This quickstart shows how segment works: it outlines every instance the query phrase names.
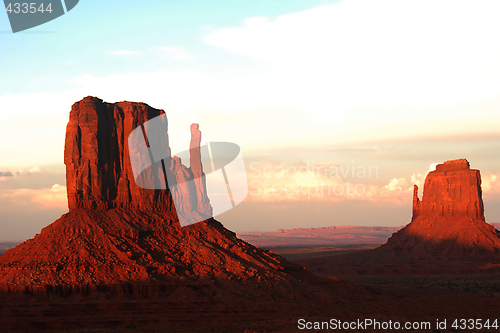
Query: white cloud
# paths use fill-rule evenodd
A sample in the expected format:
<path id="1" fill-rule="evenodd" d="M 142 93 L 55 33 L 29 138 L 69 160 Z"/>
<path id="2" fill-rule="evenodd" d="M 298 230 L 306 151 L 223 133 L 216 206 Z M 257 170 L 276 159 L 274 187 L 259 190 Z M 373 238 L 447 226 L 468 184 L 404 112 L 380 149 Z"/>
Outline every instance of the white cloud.
<path id="1" fill-rule="evenodd" d="M 39 173 L 43 172 L 43 168 L 36 166 L 28 170 L 31 173 Z"/>
<path id="2" fill-rule="evenodd" d="M 389 183 L 388 185 L 384 186 L 384 189 L 388 191 L 400 191 L 408 188 L 409 185 L 407 180 L 404 178 L 393 178 Z"/>
<path id="3" fill-rule="evenodd" d="M 248 201 L 257 202 L 291 202 L 318 201 L 322 202 L 359 201 L 385 202 L 397 205 L 411 203 L 413 186 L 406 178 L 393 178 L 386 186 L 374 184 L 377 180 L 368 168 L 361 166 L 340 165 L 331 163 L 319 164 L 311 164 L 263 163 L 251 163 L 249 177 L 249 192 Z"/>
<path id="4" fill-rule="evenodd" d="M 500 177 L 497 176 L 499 175 L 493 174 L 487 174 L 482 176 L 482 187 L 483 193 L 490 194 L 496 193 L 500 193 Z"/>
<path id="5" fill-rule="evenodd" d="M 162 47 L 160 49 L 166 57 L 170 58 L 170 59 L 182 61 L 193 60 L 194 58 L 184 49 L 177 47 Z"/>
<path id="6" fill-rule="evenodd" d="M 139 54 L 139 52 L 138 51 L 128 50 L 115 50 L 110 52 L 111 54 L 121 56 L 126 56 Z"/>
<path id="7" fill-rule="evenodd" d="M 370 198 L 371 201 L 380 202 L 389 202 L 396 205 L 401 204 L 407 204 L 411 202 L 412 197 L 413 185 L 407 179 L 403 178 L 392 178 L 388 184 L 382 187 L 372 186 L 372 194 Z"/>
<path id="8" fill-rule="evenodd" d="M 413 185 L 417 185 L 419 190 L 419 197 L 421 197 L 423 192 L 424 183 L 428 173 L 435 170 L 437 165 L 440 163 L 431 163 L 429 166 L 428 171 L 423 173 L 417 172 L 419 173 L 413 173 L 410 178 L 410 181 L 411 189 L 413 189 Z"/>
<path id="9" fill-rule="evenodd" d="M 436 170 L 436 166 L 440 163 L 431 163 L 429 167 L 428 172 L 430 172 Z"/>
<path id="10" fill-rule="evenodd" d="M 317 201 L 325 202 L 354 201 L 369 201 L 379 203 L 389 203 L 395 205 L 411 205 L 415 183 L 419 188 L 419 198 L 421 199 L 424 186 L 424 182 L 428 172 L 414 173 L 409 177 L 392 178 L 386 185 L 375 184 L 376 179 L 355 177 L 351 179 L 343 179 L 337 176 L 332 168 L 318 169 L 319 165 L 311 166 L 295 166 L 284 163 L 278 164 L 267 163 L 263 164 L 258 163 L 250 168 L 249 179 L 249 192 L 248 201 L 257 202 L 272 202 Z M 482 178 L 482 192 L 487 196 L 500 192 L 500 176 L 490 173 L 485 173 Z M 429 169 L 433 170 L 436 164 L 432 163 Z M 350 170 L 347 174 L 351 176 Z"/>
<path id="11" fill-rule="evenodd" d="M 22 210 L 22 207 L 31 207 L 31 209 L 49 209 L 56 208 L 64 210 L 67 209 L 67 201 L 66 186 L 62 186 L 58 184 L 54 184 L 52 188 L 36 189 L 28 189 L 26 188 L 22 189 L 0 190 L 0 201 L 7 203 L 12 207 L 18 207 L 18 210 Z"/>
<path id="12" fill-rule="evenodd" d="M 473 102 L 498 95 L 500 84 L 500 41 L 497 37 L 500 25 L 497 15 L 500 10 L 500 1 L 433 1 L 425 0 L 411 1 L 389 0 L 345 0 L 335 5 L 327 5 L 302 12 L 280 16 L 274 20 L 263 17 L 246 19 L 241 27 L 219 29 L 207 35 L 206 42 L 246 57 L 269 63 L 290 73 L 282 82 L 290 79 L 299 89 L 312 102 L 318 97 L 318 105 L 324 105 L 335 110 L 349 108 L 354 111 L 358 108 L 381 107 L 377 115 L 390 116 L 400 112 L 402 107 L 421 113 L 433 110 L 420 110 L 432 104 L 441 114 L 456 116 L 458 102 Z M 405 118 L 414 118 L 407 114 Z"/>
<path id="13" fill-rule="evenodd" d="M 419 190 L 422 191 L 427 173 L 413 173 L 411 177 L 410 178 L 410 183 L 418 186 Z"/>
<path id="14" fill-rule="evenodd" d="M 43 206 L 43 208 L 54 208 L 67 209 L 67 199 L 66 186 L 62 186 L 58 184 L 54 184 L 52 188 L 48 189 L 38 190 L 34 191 L 31 201 L 36 204 L 39 204 Z"/>
<path id="15" fill-rule="evenodd" d="M 337 71 L 345 78 L 345 74 L 353 75 L 380 74 L 403 78 L 410 76 L 419 78 L 430 75 L 436 78 L 448 75 L 461 77 L 465 74 L 478 75 L 499 68 L 500 50 L 496 32 L 500 26 L 496 15 L 500 9 L 500 3 L 494 0 L 473 2 L 469 1 L 443 0 L 437 2 L 428 0 L 410 1 L 386 0 L 377 1 L 365 0 L 345 0 L 335 5 L 328 5 L 293 14 L 283 15 L 272 21 L 264 17 L 251 18 L 244 21 L 244 27 L 221 29 L 210 34 L 205 38 L 208 43 L 260 60 L 282 64 L 304 65 L 304 60 L 311 65 L 315 63 Z M 480 57 L 486 63 L 475 63 Z"/>

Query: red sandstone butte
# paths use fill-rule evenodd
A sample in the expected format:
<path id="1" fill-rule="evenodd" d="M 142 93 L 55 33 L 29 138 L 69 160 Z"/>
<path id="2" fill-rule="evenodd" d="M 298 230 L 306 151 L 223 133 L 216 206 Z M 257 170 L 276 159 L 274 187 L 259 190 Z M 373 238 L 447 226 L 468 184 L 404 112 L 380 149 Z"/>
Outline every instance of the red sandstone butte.
<path id="1" fill-rule="evenodd" d="M 421 256 L 453 257 L 466 259 L 484 254 L 500 254 L 500 240 L 498 232 L 493 226 L 485 222 L 481 186 L 481 178 L 479 170 L 470 169 L 468 161 L 464 159 L 459 159 L 445 162 L 436 166 L 436 170 L 429 172 L 425 181 L 422 201 L 417 197 L 418 189 L 416 184 L 413 197 L 413 215 L 411 223 L 393 235 L 383 247 L 385 249 L 390 249 Z"/>
<path id="2" fill-rule="evenodd" d="M 468 161 L 463 158 L 438 164 L 435 171 L 429 172 L 425 181 L 422 201 L 417 197 L 418 189 L 415 185 L 413 196 L 413 214 L 411 223 L 392 235 L 384 245 L 370 251 L 320 259 L 313 259 L 308 262 L 298 261 L 312 271 L 321 274 L 341 276 L 352 275 L 444 274 L 475 273 L 500 269 L 500 232 L 491 225 L 485 222 L 481 188 L 481 178 L 479 170 L 470 169 Z"/>
<path id="3" fill-rule="evenodd" d="M 66 132 L 64 161 L 66 166 L 66 172 L 69 210 L 81 208 L 103 211 L 117 207 L 143 210 L 172 211 L 171 191 L 144 189 L 137 185 L 134 179 L 129 152 L 138 153 L 135 146 L 129 147 L 129 136 L 132 131 L 152 119 L 163 114 L 163 110 L 155 109 L 143 103 L 123 102 L 111 104 L 94 97 L 87 97 L 72 106 Z M 199 205 L 210 218 L 209 202 L 204 186 L 191 194 L 186 186 L 185 191 L 176 195 L 183 198 L 177 202 L 182 202 L 175 208 L 184 212 L 197 211 L 198 205 L 194 208 L 190 203 L 199 201 L 203 204 Z M 163 160 L 166 169 L 170 169 L 180 184 L 194 178 L 193 169 L 197 176 L 201 174 L 201 163 L 194 163 L 194 167 L 188 168 L 181 164 L 179 160 L 171 159 L 169 147 L 168 156 Z M 148 174 L 140 176 L 162 179 L 165 183 L 161 162 L 149 170 Z M 198 131 L 193 136 L 191 145 L 199 144 L 202 134 Z M 165 128 L 163 141 L 168 145 L 167 123 Z M 199 155 L 199 150 L 192 153 Z"/>
<path id="4" fill-rule="evenodd" d="M 67 172 L 67 188 L 69 212 L 42 230 L 40 234 L 0 256 L 0 288 L 11 290 L 16 286 L 79 285 L 92 285 L 136 282 L 142 283 L 219 278 L 234 280 L 276 281 L 290 278 L 285 271 L 289 269 L 300 272 L 301 268 L 270 252 L 253 246 L 243 241 L 212 218 L 184 227 L 180 226 L 177 213 L 185 212 L 198 213 L 202 216 L 211 216 L 211 208 L 204 184 L 200 177 L 203 173 L 200 157 L 200 146 L 201 133 L 196 124 L 191 126 L 191 168 L 184 167 L 178 157 L 168 157 L 163 161 L 165 169 L 170 170 L 179 186 L 173 192 L 167 189 L 149 190 L 141 188 L 135 183 L 129 155 L 128 136 L 134 129 L 165 112 L 142 103 L 122 102 L 111 104 L 94 97 L 87 97 L 72 106 L 66 133 L 64 160 Z M 151 168 L 144 177 L 155 177 L 166 170 Z M 187 181 L 197 177 L 196 187 L 185 186 Z M 174 206 L 172 198 L 176 196 L 182 204 Z M 168 135 L 166 131 L 164 139 L 168 144 Z"/>
<path id="5" fill-rule="evenodd" d="M 431 171 L 426 178 L 424 188 L 424 194 L 421 202 L 417 196 L 418 190 L 417 184 L 415 187 L 413 201 L 413 221 L 419 216 L 431 218 L 432 217 L 441 217 L 445 219 L 462 218 L 467 217 L 473 219 L 484 220 L 484 211 L 481 190 L 481 178 L 479 170 L 470 169 L 467 159 L 458 159 L 460 160 L 447 161 L 442 164 L 437 165 L 435 171 Z"/>

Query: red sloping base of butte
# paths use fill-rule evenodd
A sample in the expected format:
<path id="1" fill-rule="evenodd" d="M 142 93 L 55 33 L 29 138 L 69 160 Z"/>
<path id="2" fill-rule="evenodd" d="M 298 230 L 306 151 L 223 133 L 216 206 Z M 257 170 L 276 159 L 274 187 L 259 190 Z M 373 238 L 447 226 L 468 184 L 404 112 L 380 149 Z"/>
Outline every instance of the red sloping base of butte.
<path id="1" fill-rule="evenodd" d="M 239 239 L 218 222 L 212 219 L 189 226 L 181 228 L 175 216 L 120 209 L 113 209 L 106 212 L 93 212 L 83 209 L 75 209 L 42 230 L 41 234 L 9 251 L 0 257 L 0 282 L 12 284 L 108 284 L 120 282 L 159 282 L 171 279 L 198 279 L 204 277 L 220 277 L 226 279 L 252 279 L 261 281 L 283 279 L 285 268 L 298 268 L 279 256 L 255 247 Z"/>

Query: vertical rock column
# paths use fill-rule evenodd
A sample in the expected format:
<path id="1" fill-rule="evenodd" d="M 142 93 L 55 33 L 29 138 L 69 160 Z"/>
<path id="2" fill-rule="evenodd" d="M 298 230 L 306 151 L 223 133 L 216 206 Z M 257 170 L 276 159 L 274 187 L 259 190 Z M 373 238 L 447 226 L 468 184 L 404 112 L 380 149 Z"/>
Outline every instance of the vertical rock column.
<path id="1" fill-rule="evenodd" d="M 420 205 L 420 201 L 418 197 L 418 186 L 416 185 L 414 185 L 413 202 L 413 218 L 417 217 L 419 214 Z"/>
<path id="2" fill-rule="evenodd" d="M 190 153 L 190 168 L 193 174 L 196 189 L 197 207 L 197 211 L 208 218 L 212 216 L 212 208 L 209 199 L 207 195 L 205 175 L 203 171 L 203 167 L 201 161 L 201 153 L 200 149 L 201 137 L 201 132 L 198 124 L 192 124 L 190 128 L 191 132 Z"/>

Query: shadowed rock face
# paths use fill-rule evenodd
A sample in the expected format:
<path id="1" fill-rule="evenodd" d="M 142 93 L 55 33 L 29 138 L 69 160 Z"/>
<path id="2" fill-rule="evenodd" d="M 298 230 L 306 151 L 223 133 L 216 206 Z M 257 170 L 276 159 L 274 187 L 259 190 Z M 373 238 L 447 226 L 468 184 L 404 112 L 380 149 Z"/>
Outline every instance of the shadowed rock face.
<path id="1" fill-rule="evenodd" d="M 167 211 L 172 209 L 172 202 L 168 191 L 147 190 L 139 187 L 135 183 L 129 156 L 128 137 L 133 130 L 147 121 L 164 113 L 164 111 L 152 108 L 143 103 L 136 103 L 124 102 L 113 104 L 106 103 L 96 97 L 87 97 L 72 106 L 66 132 L 64 159 L 66 170 L 68 201 L 68 206 L 70 211 L 77 208 L 84 208 L 102 211 L 115 207 L 120 207 L 144 210 L 151 209 Z"/>

